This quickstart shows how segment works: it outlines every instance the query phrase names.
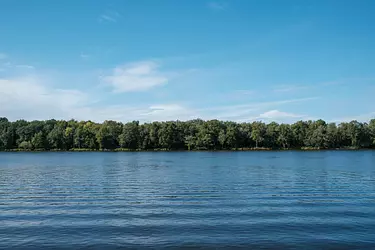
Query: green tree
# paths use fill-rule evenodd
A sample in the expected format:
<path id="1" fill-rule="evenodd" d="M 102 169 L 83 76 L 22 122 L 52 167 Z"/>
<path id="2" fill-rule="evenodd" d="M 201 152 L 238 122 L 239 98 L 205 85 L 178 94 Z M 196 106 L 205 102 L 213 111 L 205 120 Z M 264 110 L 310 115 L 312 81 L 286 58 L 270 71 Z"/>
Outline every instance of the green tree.
<path id="1" fill-rule="evenodd" d="M 0 118 L 0 150 L 11 149 L 13 148 L 14 140 L 14 131 L 12 123 L 9 122 L 7 118 Z"/>
<path id="2" fill-rule="evenodd" d="M 119 147 L 119 143 L 118 139 L 120 134 L 122 131 L 122 124 L 112 121 L 105 121 L 100 127 L 97 133 L 96 134 L 97 141 L 99 145 L 100 149 L 114 149 Z"/>
<path id="3" fill-rule="evenodd" d="M 32 143 L 28 141 L 24 141 L 19 144 L 19 148 L 25 150 L 32 150 L 33 148 Z"/>
<path id="4" fill-rule="evenodd" d="M 223 127 L 221 122 L 217 120 L 211 120 L 201 124 L 198 128 L 198 135 L 197 133 L 198 143 L 199 147 L 203 149 L 217 149 L 220 144 L 218 139 L 220 131 L 221 131 Z"/>
<path id="5" fill-rule="evenodd" d="M 327 139 L 327 134 L 326 127 L 321 125 L 322 126 L 318 126 L 315 130 L 314 129 L 311 136 L 310 137 L 310 146 L 320 148 L 325 148 L 327 147 L 326 143 Z"/>
<path id="6" fill-rule="evenodd" d="M 251 138 L 255 141 L 255 145 L 257 149 L 259 145 L 259 144 L 263 142 L 265 137 L 266 128 L 264 123 L 260 122 L 254 122 L 252 123 L 252 127 Z"/>
<path id="7" fill-rule="evenodd" d="M 232 122 L 228 122 L 223 125 L 226 126 L 226 144 L 230 149 L 233 148 L 237 149 L 239 146 L 240 142 L 239 138 L 240 134 L 238 125 L 236 123 Z"/>
<path id="8" fill-rule="evenodd" d="M 170 149 L 177 149 L 180 144 L 179 141 L 179 131 L 178 131 L 176 123 L 172 122 L 162 122 L 160 128 L 158 131 L 159 144 L 161 148 Z"/>
<path id="9" fill-rule="evenodd" d="M 326 131 L 325 144 L 326 148 L 335 148 L 339 147 L 339 140 L 338 131 L 337 127 L 335 123 L 331 123 L 327 125 Z"/>
<path id="10" fill-rule="evenodd" d="M 66 127 L 64 133 L 64 140 L 66 149 L 68 150 L 74 147 L 74 136 L 75 132 L 73 127 Z"/>
<path id="11" fill-rule="evenodd" d="M 63 123 L 59 121 L 49 133 L 47 136 L 47 140 L 49 145 L 52 149 L 65 149 L 64 136 L 65 128 Z"/>
<path id="12" fill-rule="evenodd" d="M 239 126 L 239 135 L 240 139 L 239 144 L 241 147 L 249 148 L 255 146 L 255 143 L 252 138 L 252 124 L 248 123 L 241 123 Z"/>
<path id="13" fill-rule="evenodd" d="M 309 122 L 303 121 L 299 121 L 291 125 L 291 128 L 293 132 L 294 141 L 293 145 L 295 146 L 293 147 L 300 148 L 306 146 L 307 146 L 306 139 L 308 137 L 309 127 Z"/>
<path id="14" fill-rule="evenodd" d="M 121 147 L 124 148 L 133 149 L 133 150 L 138 148 L 140 138 L 139 123 L 138 121 L 132 121 L 134 122 L 127 123 L 123 125 L 122 132 L 119 136 L 119 142 Z"/>
<path id="15" fill-rule="evenodd" d="M 370 140 L 372 143 L 372 147 L 375 147 L 375 119 L 372 119 L 369 123 L 368 128 L 369 126 L 369 131 L 371 140 Z"/>
<path id="16" fill-rule="evenodd" d="M 278 134 L 277 141 L 281 144 L 284 149 L 287 148 L 289 148 L 291 144 L 293 141 L 293 133 L 291 128 L 290 125 L 286 124 L 281 124 L 278 128 L 279 132 Z"/>
<path id="17" fill-rule="evenodd" d="M 196 138 L 194 136 L 190 135 L 188 135 L 188 137 L 187 135 L 185 139 L 185 143 L 187 146 L 189 151 L 195 147 L 196 143 Z"/>
<path id="18" fill-rule="evenodd" d="M 43 131 L 40 131 L 34 135 L 31 141 L 31 143 L 34 149 L 45 149 L 45 137 Z"/>
<path id="19" fill-rule="evenodd" d="M 225 142 L 227 142 L 227 138 L 225 130 L 221 129 L 223 130 L 220 130 L 218 137 L 218 140 L 221 146 L 221 148 L 225 148 L 227 143 Z"/>
<path id="20" fill-rule="evenodd" d="M 278 148 L 279 146 L 278 140 L 279 136 L 279 124 L 275 122 L 272 122 L 266 126 L 265 137 L 264 143 L 266 147 L 273 148 Z"/>

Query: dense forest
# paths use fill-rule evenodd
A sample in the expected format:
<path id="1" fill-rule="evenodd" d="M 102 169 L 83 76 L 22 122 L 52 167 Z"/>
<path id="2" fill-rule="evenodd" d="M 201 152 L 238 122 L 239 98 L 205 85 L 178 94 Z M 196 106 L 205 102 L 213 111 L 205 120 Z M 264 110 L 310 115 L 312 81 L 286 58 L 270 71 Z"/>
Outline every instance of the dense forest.
<path id="1" fill-rule="evenodd" d="M 354 149 L 365 148 L 375 148 L 375 118 L 368 123 L 354 121 L 337 124 L 333 123 L 327 123 L 323 120 L 311 121 L 299 121 L 293 124 L 279 124 L 274 122 L 267 124 L 262 122 L 242 123 L 214 120 L 204 121 L 199 119 L 184 122 L 180 121 L 156 122 L 141 124 L 137 121 L 130 122 L 125 124 L 113 121 L 106 121 L 100 124 L 89 121 L 83 121 L 79 122 L 74 120 L 66 121 L 59 120 L 31 121 L 20 120 L 12 122 L 5 118 L 0 118 L 0 150 L 125 150 L 225 150 L 274 149 L 321 149 L 350 148 Z"/>

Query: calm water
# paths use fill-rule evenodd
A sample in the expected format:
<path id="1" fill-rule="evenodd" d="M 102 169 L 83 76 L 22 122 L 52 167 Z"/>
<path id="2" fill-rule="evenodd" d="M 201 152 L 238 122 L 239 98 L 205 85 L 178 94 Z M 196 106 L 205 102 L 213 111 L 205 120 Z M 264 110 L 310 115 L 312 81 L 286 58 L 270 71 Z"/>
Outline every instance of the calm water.
<path id="1" fill-rule="evenodd" d="M 139 153 L 0 153 L 0 249 L 79 248 L 101 249 L 124 248 L 220 248 L 307 249 L 375 249 L 375 151 L 361 151 L 289 152 L 207 152 Z"/>

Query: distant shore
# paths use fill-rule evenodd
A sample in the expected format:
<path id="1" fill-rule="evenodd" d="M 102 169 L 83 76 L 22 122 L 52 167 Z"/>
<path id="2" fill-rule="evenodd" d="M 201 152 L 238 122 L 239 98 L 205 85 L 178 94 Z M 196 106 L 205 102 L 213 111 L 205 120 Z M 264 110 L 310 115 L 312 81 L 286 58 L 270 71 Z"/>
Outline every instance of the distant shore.
<path id="1" fill-rule="evenodd" d="M 90 121 L 62 120 L 28 121 L 24 120 L 10 121 L 6 118 L 0 118 L 0 151 L 122 151 L 179 151 L 183 150 L 204 151 L 260 151 L 283 150 L 301 150 L 306 151 L 327 150 L 353 150 L 375 148 L 375 119 L 365 122 L 352 121 L 339 123 L 328 123 L 322 120 L 310 121 L 298 121 L 292 124 L 280 124 L 275 122 L 267 123 L 257 121 L 246 123 L 239 123 L 230 121 L 210 120 L 202 120 L 154 122 L 141 124 L 137 121 L 124 123 L 115 121 L 105 121 L 101 124 Z"/>
<path id="2" fill-rule="evenodd" d="M 49 149 L 51 150 L 41 149 L 28 150 L 22 149 L 15 149 L 1 150 L 0 152 L 232 152 L 259 151 L 257 152 L 264 151 L 323 151 L 356 151 L 371 150 L 375 150 L 375 148 L 357 148 L 353 147 L 339 148 L 320 148 L 305 147 L 301 148 L 248 148 L 226 149 L 220 149 L 222 150 L 214 149 L 196 149 L 192 150 L 182 149 L 149 149 L 145 150 L 141 149 L 133 149 L 119 148 L 111 150 L 107 149 L 102 150 L 100 149 L 75 148 L 67 150 L 63 150 Z"/>

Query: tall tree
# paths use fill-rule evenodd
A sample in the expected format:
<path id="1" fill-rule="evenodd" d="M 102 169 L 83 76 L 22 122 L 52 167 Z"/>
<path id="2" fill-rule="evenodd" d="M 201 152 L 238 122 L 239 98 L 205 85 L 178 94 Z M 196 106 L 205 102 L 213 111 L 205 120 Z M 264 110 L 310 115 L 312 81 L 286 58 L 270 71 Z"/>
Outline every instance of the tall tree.
<path id="1" fill-rule="evenodd" d="M 372 119 L 369 123 L 368 127 L 369 127 L 370 136 L 372 144 L 372 147 L 375 147 L 375 119 Z"/>
<path id="2" fill-rule="evenodd" d="M 288 149 L 293 141 L 293 133 L 291 128 L 290 125 L 286 124 L 281 124 L 278 128 L 279 131 L 277 140 L 285 150 L 286 147 Z"/>
<path id="3" fill-rule="evenodd" d="M 261 142 L 262 143 L 264 141 L 266 129 L 265 124 L 261 122 L 253 122 L 252 124 L 252 128 L 251 137 L 255 142 L 256 149 L 257 148 L 258 148 Z"/>
<path id="4" fill-rule="evenodd" d="M 137 121 L 132 121 L 134 122 L 130 122 L 123 125 L 122 132 L 119 136 L 119 141 L 120 145 L 122 148 L 133 149 L 133 150 L 138 148 L 139 140 L 140 139 L 139 122 Z"/>

